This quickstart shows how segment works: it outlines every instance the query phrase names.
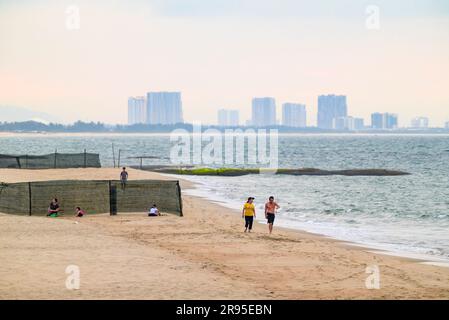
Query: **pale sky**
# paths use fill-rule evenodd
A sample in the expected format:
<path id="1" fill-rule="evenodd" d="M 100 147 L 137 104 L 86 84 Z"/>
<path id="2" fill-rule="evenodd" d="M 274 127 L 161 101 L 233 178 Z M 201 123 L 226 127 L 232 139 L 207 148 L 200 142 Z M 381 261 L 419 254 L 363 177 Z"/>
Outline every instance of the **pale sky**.
<path id="1" fill-rule="evenodd" d="M 317 95 L 331 93 L 348 95 L 349 115 L 364 117 L 368 124 L 370 115 L 374 111 L 399 113 L 401 125 L 409 125 L 410 119 L 416 116 L 429 116 L 431 126 L 440 126 L 449 119 L 449 1 L 445 0 L 232 0 L 75 0 L 69 1 L 31 0 L 14 1 L 0 0 L 0 105 L 18 106 L 56 115 L 64 122 L 72 122 L 78 119 L 124 124 L 127 119 L 127 100 L 129 96 L 144 95 L 148 91 L 182 91 L 185 120 L 215 123 L 217 110 L 222 108 L 239 109 L 242 121 L 248 119 L 251 113 L 251 98 L 258 96 L 270 96 L 276 98 L 278 119 L 281 117 L 281 103 L 294 102 L 307 104 L 308 125 L 316 125 Z M 379 29 L 367 29 L 368 5 L 379 7 Z M 80 12 L 79 29 L 72 30 L 66 26 L 75 20 L 69 6 L 76 6 Z"/>

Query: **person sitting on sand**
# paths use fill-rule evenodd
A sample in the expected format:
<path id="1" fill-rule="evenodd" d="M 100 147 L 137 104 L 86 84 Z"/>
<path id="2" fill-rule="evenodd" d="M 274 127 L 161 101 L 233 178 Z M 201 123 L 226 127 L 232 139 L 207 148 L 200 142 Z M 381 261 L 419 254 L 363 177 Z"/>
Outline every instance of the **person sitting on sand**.
<path id="1" fill-rule="evenodd" d="M 49 216 L 56 217 L 60 211 L 60 207 L 57 198 L 53 198 L 49 206 L 47 216 Z"/>
<path id="2" fill-rule="evenodd" d="M 242 216 L 245 220 L 245 228 L 244 232 L 251 232 L 253 224 L 254 219 L 256 216 L 255 206 L 253 203 L 254 197 L 249 197 L 246 203 L 244 204 L 242 212 Z"/>
<path id="3" fill-rule="evenodd" d="M 75 217 L 83 217 L 85 215 L 85 211 L 80 208 L 81 207 L 76 207 L 75 210 Z"/>
<path id="4" fill-rule="evenodd" d="M 265 205 L 265 217 L 266 217 L 269 228 L 269 233 L 271 234 L 273 229 L 273 225 L 274 223 L 276 210 L 280 208 L 280 206 L 274 201 L 274 197 L 270 195 L 269 200 Z"/>
<path id="5" fill-rule="evenodd" d="M 156 204 L 152 204 L 154 205 L 149 209 L 148 216 L 159 216 L 161 215 L 158 209 Z"/>

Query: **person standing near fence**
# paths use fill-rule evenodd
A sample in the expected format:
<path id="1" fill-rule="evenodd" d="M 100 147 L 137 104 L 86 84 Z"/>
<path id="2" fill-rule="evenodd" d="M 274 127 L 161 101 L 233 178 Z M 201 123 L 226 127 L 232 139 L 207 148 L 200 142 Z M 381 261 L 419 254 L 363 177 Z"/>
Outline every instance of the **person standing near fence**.
<path id="1" fill-rule="evenodd" d="M 120 176 L 121 186 L 124 191 L 125 190 L 127 181 L 128 179 L 128 174 L 126 170 L 126 167 L 123 167 L 122 170 L 121 174 L 120 172 Z"/>

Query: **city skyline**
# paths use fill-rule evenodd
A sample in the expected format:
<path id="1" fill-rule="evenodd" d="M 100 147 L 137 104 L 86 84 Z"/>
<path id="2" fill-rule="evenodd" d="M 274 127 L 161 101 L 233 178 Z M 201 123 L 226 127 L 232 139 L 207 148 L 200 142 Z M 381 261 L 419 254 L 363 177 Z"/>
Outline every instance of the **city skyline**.
<path id="1" fill-rule="evenodd" d="M 399 126 L 408 126 L 412 119 L 426 112 L 430 126 L 443 126 L 449 119 L 449 58 L 449 3 L 445 1 L 376 1 L 380 15 L 379 29 L 369 29 L 366 1 L 356 0 L 344 3 L 324 1 L 307 2 L 287 0 L 280 5 L 275 1 L 243 0 L 239 2 L 212 0 L 206 4 L 195 1 L 139 1 L 133 2 L 115 1 L 113 7 L 104 1 L 79 0 L 75 4 L 79 10 L 79 26 L 68 23 L 74 11 L 66 10 L 74 3 L 67 1 L 53 2 L 42 0 L 37 3 L 0 0 L 0 88 L 0 105 L 22 107 L 56 116 L 65 124 L 79 120 L 112 123 L 126 123 L 126 111 L 123 107 L 130 92 L 147 92 L 149 84 L 156 91 L 162 88 L 183 92 L 184 121 L 210 123 L 216 118 L 216 106 L 231 106 L 239 111 L 242 119 L 249 119 L 252 113 L 246 106 L 254 96 L 273 96 L 279 101 L 299 101 L 308 107 L 308 127 L 316 123 L 317 105 L 316 97 L 324 92 L 345 93 L 349 98 L 351 116 L 368 119 L 374 111 L 401 114 Z"/>
<path id="2" fill-rule="evenodd" d="M 399 114 L 374 112 L 370 116 L 370 125 L 362 118 L 349 115 L 346 95 L 322 94 L 317 97 L 319 108 L 318 107 L 317 124 L 308 126 L 306 104 L 287 102 L 281 104 L 281 120 L 277 116 L 277 110 L 276 99 L 272 97 L 253 97 L 251 105 L 252 117 L 241 124 L 239 110 L 222 108 L 217 110 L 216 125 L 220 127 L 235 127 L 239 126 L 260 127 L 281 126 L 293 128 L 314 128 L 328 130 L 353 131 L 368 130 L 392 130 L 404 128 L 415 129 L 430 129 L 428 117 L 420 116 L 414 117 L 407 126 L 399 127 Z M 147 92 L 146 97 L 142 96 L 128 97 L 128 113 L 127 124 L 175 125 L 184 123 L 181 96 L 181 92 Z M 449 121 L 439 128 L 447 128 Z"/>

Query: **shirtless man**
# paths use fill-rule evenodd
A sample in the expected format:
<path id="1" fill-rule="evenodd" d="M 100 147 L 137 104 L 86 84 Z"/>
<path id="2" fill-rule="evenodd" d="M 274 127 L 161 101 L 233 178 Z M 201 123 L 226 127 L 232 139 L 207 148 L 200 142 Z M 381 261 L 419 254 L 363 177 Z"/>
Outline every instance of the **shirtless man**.
<path id="1" fill-rule="evenodd" d="M 274 201 L 274 197 L 272 196 L 270 196 L 268 201 L 265 205 L 265 217 L 266 217 L 269 228 L 269 232 L 270 234 L 272 233 L 274 220 L 275 218 L 276 210 L 280 208 L 280 206 Z"/>

